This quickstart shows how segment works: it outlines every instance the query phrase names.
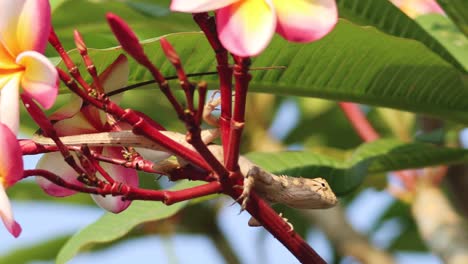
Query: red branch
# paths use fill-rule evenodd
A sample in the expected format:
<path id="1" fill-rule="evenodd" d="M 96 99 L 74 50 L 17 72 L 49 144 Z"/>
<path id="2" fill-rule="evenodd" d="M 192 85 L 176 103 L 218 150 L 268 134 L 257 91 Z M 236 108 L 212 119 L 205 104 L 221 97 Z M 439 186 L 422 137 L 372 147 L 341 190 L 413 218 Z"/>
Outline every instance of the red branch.
<path id="1" fill-rule="evenodd" d="M 230 124 L 232 113 L 232 81 L 233 71 L 228 62 L 228 52 L 222 45 L 217 34 L 216 24 L 213 17 L 209 17 L 207 13 L 192 14 L 194 19 L 204 33 L 212 48 L 215 52 L 217 63 L 217 69 L 219 77 L 221 100 L 221 115 L 219 121 L 219 125 L 221 132 L 221 138 L 224 152 L 224 159 L 226 162 L 228 150 L 227 148 L 230 136 Z"/>
<path id="2" fill-rule="evenodd" d="M 124 50 L 129 54 L 143 66 L 149 70 L 153 77 L 157 82 L 161 91 L 162 91 L 170 102 L 180 118 L 182 118 L 184 112 L 182 107 L 177 100 L 169 88 L 168 82 L 156 67 L 154 66 L 146 55 L 143 48 L 140 44 L 137 37 L 126 22 L 116 15 L 109 12 L 106 16 L 110 27 L 112 31 Z"/>
<path id="3" fill-rule="evenodd" d="M 227 52 L 221 44 L 217 36 L 214 18 L 202 13 L 193 16 L 207 37 L 216 54 L 220 79 L 221 99 L 221 114 L 220 123 L 225 159 L 225 166 L 218 161 L 203 143 L 200 137 L 201 108 L 207 86 L 200 85 L 199 92 L 201 97 L 196 112 L 193 106 L 193 88 L 188 81 L 177 55 L 174 50 L 163 41 L 163 50 L 176 69 L 187 99 L 188 108 L 185 112 L 172 93 L 167 82 L 159 71 L 146 55 L 136 36 L 124 21 L 112 14 L 107 15 L 110 26 L 124 49 L 141 64 L 150 71 L 161 89 L 173 106 L 181 120 L 186 124 L 188 131 L 188 140 L 198 152 L 194 152 L 162 134 L 154 124 L 136 112 L 130 109 L 124 110 L 104 96 L 95 98 L 89 94 L 90 85 L 82 83 L 83 79 L 75 66 L 63 49 L 55 33 L 51 33 L 50 41 L 62 57 L 73 78 L 78 81 L 82 88 L 67 74 L 58 68 L 60 78 L 72 91 L 80 96 L 86 102 L 106 112 L 114 117 L 116 121 L 124 121 L 133 127 L 133 132 L 144 136 L 159 144 L 170 152 L 192 164 L 185 167 L 168 172 L 172 180 L 190 172 L 197 172 L 193 178 L 199 177 L 206 181 L 212 181 L 204 185 L 173 192 L 169 191 L 149 190 L 132 187 L 118 182 L 111 183 L 101 182 L 95 187 L 70 185 L 52 173 L 41 170 L 26 171 L 24 175 L 39 175 L 46 178 L 59 185 L 72 189 L 95 194 L 121 196 L 125 199 L 161 201 L 168 204 L 216 193 L 223 192 L 236 199 L 240 196 L 240 190 L 234 188 L 235 185 L 242 185 L 243 177 L 238 169 L 239 147 L 243 128 L 248 86 L 251 77 L 249 73 L 250 59 L 234 57 L 236 64 L 233 72 L 228 62 Z M 261 223 L 272 234 L 282 243 L 303 263 L 325 263 L 310 246 L 292 230 L 286 222 L 262 200 L 252 193 L 246 210 Z M 33 152 L 38 150 L 51 151 L 47 147 L 43 149 L 36 148 L 25 141 L 23 151 Z M 232 112 L 232 78 L 234 72 L 235 80 L 235 104 Z M 77 37 L 78 46 L 85 47 L 81 37 Z M 215 172 L 221 179 L 216 179 L 211 172 Z M 119 162 L 116 160 L 108 160 L 108 162 Z M 89 156 L 95 157 L 92 152 Z"/>
<path id="4" fill-rule="evenodd" d="M 346 102 L 340 102 L 339 105 L 352 125 L 363 141 L 368 142 L 376 140 L 380 137 L 369 122 L 357 104 Z"/>
<path id="5" fill-rule="evenodd" d="M 256 219 L 277 239 L 302 263 L 326 263 L 315 251 L 315 250 L 295 232 L 291 228 L 267 203 L 258 197 L 255 193 L 251 193 L 248 205 L 247 206 L 247 211 Z M 229 193 L 233 197 L 238 197 L 238 193 Z"/>
<path id="6" fill-rule="evenodd" d="M 251 76 L 248 72 L 250 64 L 250 59 L 246 58 L 236 58 L 236 64 L 234 68 L 235 86 L 235 99 L 234 112 L 231 121 L 229 142 L 227 149 L 226 162 L 225 160 L 226 168 L 230 171 L 234 171 L 238 169 L 238 162 L 240 147 L 241 137 L 243 130 L 245 119 L 246 100 L 249 82 L 250 82 Z"/>
<path id="7" fill-rule="evenodd" d="M 221 192 L 221 185 L 217 182 L 213 182 L 177 191 L 157 190 L 150 190 L 132 187 L 128 185 L 120 183 L 109 184 L 103 183 L 98 187 L 90 187 L 82 185 L 78 185 L 67 182 L 57 175 L 49 171 L 40 169 L 36 169 L 32 170 L 24 170 L 24 178 L 32 176 L 38 176 L 43 177 L 56 184 L 65 188 L 85 193 L 95 194 L 104 196 L 108 195 L 117 196 L 122 196 L 122 199 L 133 200 L 143 200 L 160 201 L 167 205 L 170 205 L 179 202 L 205 196 Z"/>

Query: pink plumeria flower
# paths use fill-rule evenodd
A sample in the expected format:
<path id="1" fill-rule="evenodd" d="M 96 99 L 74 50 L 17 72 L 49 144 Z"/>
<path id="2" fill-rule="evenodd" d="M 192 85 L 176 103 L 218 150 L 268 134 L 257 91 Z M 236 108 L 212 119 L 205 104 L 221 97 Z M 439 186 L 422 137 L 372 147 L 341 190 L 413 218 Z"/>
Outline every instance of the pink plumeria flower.
<path id="1" fill-rule="evenodd" d="M 218 33 L 220 40 L 226 49 L 239 56 L 255 56 L 265 49 L 276 31 L 287 40 L 297 42 L 308 42 L 315 41 L 320 39 L 331 31 L 337 22 L 337 9 L 335 0 L 172 0 L 170 8 L 174 11 L 197 13 L 216 10 L 216 20 Z"/>
<path id="2" fill-rule="evenodd" d="M 110 131 L 115 128 L 113 119 L 108 117 L 106 113 L 93 106 L 83 104 L 81 99 L 73 95 L 70 102 L 49 117 L 53 120 L 59 120 L 53 125 L 59 136 L 72 135 Z M 99 77 L 102 85 L 107 93 L 122 87 L 126 85 L 129 73 L 129 68 L 127 58 L 121 54 Z M 60 176 L 66 181 L 78 185 L 83 185 L 77 179 L 77 173 L 69 165 L 65 163 L 62 154 L 58 153 L 48 153 L 43 156 L 38 163 L 37 168 L 48 170 Z M 133 186 L 138 186 L 138 176 L 135 170 L 116 165 L 105 163 L 100 163 L 103 168 L 115 181 L 124 183 Z M 121 197 L 92 195 L 92 197 L 99 206 L 111 212 L 117 213 L 123 211 L 130 205 L 131 201 L 122 201 Z M 49 195 L 61 197 L 72 195 L 76 193 L 76 191 L 64 188 L 53 183 L 42 177 L 36 177 L 37 182 Z M 91 149 L 109 157 L 118 158 L 122 158 L 122 148 L 114 147 L 93 147 Z M 111 96 L 114 102 L 118 102 L 122 95 Z M 104 179 L 101 174 L 96 174 L 99 178 Z"/>
<path id="3" fill-rule="evenodd" d="M 390 0 L 393 4 L 400 8 L 403 12 L 409 16 L 409 17 L 414 18 L 418 16 L 432 13 L 445 14 L 443 10 L 438 4 L 435 0 Z"/>
<path id="4" fill-rule="evenodd" d="M 21 232 L 21 227 L 14 219 L 9 200 L 6 194 L 5 189 L 12 185 L 22 178 L 23 174 L 23 166 L 22 153 L 16 137 L 6 125 L 0 123 L 0 190 L 0 217 L 8 231 L 15 237 L 18 237 Z"/>
<path id="5" fill-rule="evenodd" d="M 14 134 L 17 134 L 19 123 L 19 100 L 20 86 L 24 93 L 34 99 L 45 108 L 50 108 L 55 101 L 58 91 L 58 75 L 56 70 L 52 63 L 42 54 L 45 50 L 51 28 L 50 11 L 50 7 L 47 0 L 17 0 L 13 1 L 0 1 L 0 117 L 0 121 L 9 127 Z"/>
<path id="6" fill-rule="evenodd" d="M 45 50 L 51 28 L 50 7 L 47 0 L 17 0 L 13 1 L 0 1 L 0 216 L 7 229 L 16 237 L 21 233 L 21 227 L 14 221 L 11 206 L 4 190 L 19 180 L 23 175 L 23 163 L 20 148 L 16 138 L 19 126 L 19 96 L 21 92 L 35 100 L 45 108 L 50 108 L 54 102 L 58 92 L 58 74 L 51 62 L 42 54 Z"/>

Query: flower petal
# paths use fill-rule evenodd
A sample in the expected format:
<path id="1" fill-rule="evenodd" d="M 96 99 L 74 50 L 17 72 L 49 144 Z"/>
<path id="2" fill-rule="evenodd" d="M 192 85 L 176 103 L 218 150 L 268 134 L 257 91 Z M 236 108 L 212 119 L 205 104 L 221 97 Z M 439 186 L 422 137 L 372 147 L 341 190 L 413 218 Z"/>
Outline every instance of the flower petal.
<path id="1" fill-rule="evenodd" d="M 86 105 L 81 108 L 81 114 L 83 114 L 86 118 L 89 124 L 90 124 L 98 131 L 102 131 L 106 129 L 107 118 L 107 114 L 103 111 L 91 105 Z"/>
<path id="2" fill-rule="evenodd" d="M 108 93 L 124 87 L 127 84 L 129 75 L 129 70 L 128 60 L 126 56 L 122 54 L 117 57 L 117 58 L 114 62 L 105 69 L 99 76 L 100 81 L 103 86 L 106 93 Z M 118 104 L 121 99 L 123 94 L 119 94 L 110 97 L 114 102 Z"/>
<path id="3" fill-rule="evenodd" d="M 29 50 L 33 50 L 43 53 L 47 44 L 48 38 L 51 28 L 50 8 L 48 0 L 16 0 L 14 1 L 0 1 L 0 40 L 8 49 L 10 53 L 15 57 L 23 51 Z"/>
<path id="4" fill-rule="evenodd" d="M 83 184 L 77 180 L 77 172 L 70 167 L 64 160 L 63 156 L 59 152 L 55 152 L 51 153 L 44 154 L 39 161 L 36 167 L 38 169 L 42 169 L 47 170 L 59 176 L 67 182 L 79 185 Z M 44 191 L 51 196 L 62 197 L 73 195 L 77 191 L 72 190 L 59 186 L 55 184 L 43 177 L 37 176 L 36 179 L 37 182 Z"/>
<path id="5" fill-rule="evenodd" d="M 214 0 L 216 1 L 210 0 L 171 0 L 170 10 L 175 11 L 191 13 L 197 13 L 211 11 L 221 8 L 236 2 L 240 2 L 245 0 Z"/>
<path id="6" fill-rule="evenodd" d="M 267 46 L 273 35 L 276 27 L 276 19 L 275 12 L 270 0 L 243 0 L 218 10 L 216 15 L 218 32 L 220 40 L 225 48 L 234 54 L 240 56 L 254 56 L 258 54 Z"/>
<path id="7" fill-rule="evenodd" d="M 0 123 L 0 184 L 7 188 L 15 183 L 23 177 L 23 166 L 22 153 L 16 137 L 14 133 L 4 124 Z"/>
<path id="8" fill-rule="evenodd" d="M 15 136 L 18 132 L 19 124 L 19 85 L 21 74 L 16 74 L 8 78 L 6 82 L 0 91 L 0 122 L 8 126 L 11 131 Z"/>
<path id="9" fill-rule="evenodd" d="M 109 173 L 109 174 L 116 182 L 120 182 L 134 187 L 138 186 L 138 175 L 134 169 L 126 168 L 122 166 L 106 163 L 101 163 L 101 165 L 105 171 Z M 126 209 L 132 203 L 128 200 L 122 200 L 122 197 L 118 196 L 108 196 L 92 195 L 93 200 L 102 208 L 109 211 L 114 213 L 118 213 Z M 115 147 L 105 147 L 102 154 L 111 157 L 122 158 L 121 148 Z M 102 175 L 98 174 L 99 178 L 103 179 Z"/>
<path id="10" fill-rule="evenodd" d="M 8 231 L 15 237 L 19 236 L 22 230 L 20 225 L 14 220 L 13 214 L 10 203 L 5 191 L 4 187 L 0 184 L 0 217 Z"/>
<path id="11" fill-rule="evenodd" d="M 55 123 L 54 126 L 59 136 L 64 136 L 82 134 L 95 133 L 97 132 L 96 128 L 91 125 L 87 118 L 84 114 L 80 112 L 71 118 L 61 120 Z"/>
<path id="12" fill-rule="evenodd" d="M 34 99 L 45 108 L 47 109 L 51 107 L 55 101 L 58 91 L 58 74 L 56 69 L 50 61 L 43 55 L 34 51 L 25 51 L 18 56 L 16 60 L 17 63 L 25 67 L 25 71 L 22 77 L 21 84 L 25 93 Z"/>
<path id="13" fill-rule="evenodd" d="M 337 22 L 338 16 L 335 0 L 272 0 L 275 6 L 278 19 L 278 23 L 276 31 L 286 39 L 291 41 L 300 42 L 309 42 L 317 40 L 329 33 L 334 27 Z"/>
<path id="14" fill-rule="evenodd" d="M 405 1 L 399 0 L 389 0 L 393 3 L 398 7 L 407 15 L 412 18 L 414 18 L 425 14 L 434 13 L 445 14 L 444 11 L 438 4 L 435 0 L 409 0 Z"/>
<path id="15" fill-rule="evenodd" d="M 68 102 L 64 105 L 62 106 L 52 114 L 49 117 L 49 119 L 54 121 L 59 120 L 61 120 L 73 117 L 75 115 L 79 112 L 81 107 L 83 103 L 83 100 L 78 95 L 74 94 L 70 94 L 69 97 Z"/>
<path id="16" fill-rule="evenodd" d="M 143 148 L 135 148 L 135 149 L 144 159 L 149 160 L 153 162 L 158 162 L 169 158 L 172 154 L 167 152 L 154 150 Z"/>
<path id="17" fill-rule="evenodd" d="M 10 51 L 5 47 L 1 41 L 1 37 L 0 39 L 0 69 L 8 74 L 9 73 L 4 70 L 21 70 L 19 66 L 15 63 L 15 59 L 14 55 L 10 54 Z M 0 86 L 1 88 L 1 84 Z"/>

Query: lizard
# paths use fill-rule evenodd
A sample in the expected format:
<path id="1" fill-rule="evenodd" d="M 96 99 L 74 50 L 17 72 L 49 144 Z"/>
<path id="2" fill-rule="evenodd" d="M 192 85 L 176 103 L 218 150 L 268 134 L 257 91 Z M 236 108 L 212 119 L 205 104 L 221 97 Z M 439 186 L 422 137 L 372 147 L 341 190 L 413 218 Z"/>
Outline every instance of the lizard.
<path id="1" fill-rule="evenodd" d="M 276 175 L 264 170 L 243 156 L 239 156 L 239 166 L 244 179 L 243 191 L 238 200 L 242 200 L 241 211 L 245 209 L 252 189 L 261 197 L 271 204 L 276 203 L 284 204 L 290 207 L 301 209 L 323 209 L 332 207 L 337 204 L 337 199 L 326 180 L 322 178 L 301 178 L 283 175 Z M 77 145 L 100 146 L 109 146 L 136 147 L 138 151 L 147 150 L 169 152 L 156 143 L 140 135 L 136 135 L 130 130 L 122 131 L 94 133 L 60 137 L 60 140 L 67 146 Z M 169 131 L 160 131 L 165 135 L 187 147 L 193 150 L 195 149 L 185 140 L 185 134 Z M 202 139 L 206 144 L 212 142 L 218 135 L 218 129 L 208 129 L 202 131 Z M 36 133 L 31 140 L 42 145 L 56 145 L 52 139 Z M 221 145 L 208 145 L 209 149 L 220 162 L 223 162 L 223 149 Z M 248 221 L 250 226 L 261 226 L 256 219 L 252 218 Z M 172 155 L 168 152 L 166 158 Z M 180 160 L 179 164 L 184 164 Z"/>

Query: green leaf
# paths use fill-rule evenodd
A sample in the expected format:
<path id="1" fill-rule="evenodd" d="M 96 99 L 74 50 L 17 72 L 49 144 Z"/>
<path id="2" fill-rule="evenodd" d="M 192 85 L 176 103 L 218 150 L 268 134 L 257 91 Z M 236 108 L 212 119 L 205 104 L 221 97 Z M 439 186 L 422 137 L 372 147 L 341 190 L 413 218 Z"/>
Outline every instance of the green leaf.
<path id="1" fill-rule="evenodd" d="M 68 0 L 49 0 L 50 8 L 51 6 L 51 11 L 52 13 L 61 5 L 67 1 L 70 1 Z"/>
<path id="2" fill-rule="evenodd" d="M 131 1 L 125 1 L 128 6 L 144 15 L 152 17 L 161 17 L 169 15 L 170 11 L 169 8 L 160 6 L 160 5 L 152 3 L 137 2 Z"/>
<path id="3" fill-rule="evenodd" d="M 277 69 L 266 71 L 254 71 L 250 87 L 252 92 L 262 92 L 285 95 L 295 95 L 345 101 L 351 101 L 400 109 L 413 112 L 427 113 L 435 116 L 468 123 L 468 101 L 467 76 L 462 74 L 419 42 L 390 36 L 369 27 L 358 27 L 342 19 L 333 32 L 320 41 L 308 44 L 293 44 L 276 37 L 265 52 L 253 61 L 253 67 L 270 66 L 287 66 L 285 70 Z M 198 73 L 216 70 L 215 56 L 207 56 L 208 44 L 203 35 L 198 33 L 182 33 L 165 36 L 172 43 L 182 59 L 187 73 Z M 176 73 L 161 51 L 158 39 L 145 41 L 145 50 L 166 77 Z M 89 51 L 98 69 L 102 69 L 111 63 L 121 51 L 115 48 Z M 129 80 L 130 84 L 152 79 L 148 72 L 132 60 L 130 66 L 132 70 Z M 218 88 L 216 76 L 204 76 L 203 79 L 209 83 L 209 88 Z M 77 53 L 73 52 L 75 61 L 79 62 Z M 193 81 L 200 80 L 193 77 Z"/>
<path id="4" fill-rule="evenodd" d="M 450 19 L 442 15 L 436 14 L 426 15 L 417 17 L 416 20 L 420 25 L 436 39 L 462 64 L 465 69 L 468 69 L 468 38 L 464 34 L 460 32 Z"/>
<path id="5" fill-rule="evenodd" d="M 468 150 L 444 147 L 438 147 L 433 145 L 420 143 L 406 143 L 392 139 L 383 139 L 368 143 L 363 144 L 358 148 L 345 160 L 340 160 L 327 156 L 307 151 L 268 153 L 251 152 L 246 156 L 255 163 L 267 170 L 273 173 L 310 178 L 321 177 L 327 179 L 335 193 L 340 195 L 350 192 L 359 186 L 367 175 L 384 172 L 413 168 L 417 168 L 441 164 L 466 162 L 468 159 Z"/>
<path id="6" fill-rule="evenodd" d="M 150 201 L 134 201 L 128 209 L 119 214 L 106 213 L 94 223 L 86 227 L 70 238 L 60 251 L 56 259 L 57 263 L 65 263 L 78 253 L 82 249 L 97 243 L 101 243 L 110 242 L 122 237 L 131 231 L 135 227 L 142 223 L 166 218 L 174 214 L 187 205 L 187 202 L 182 202 L 169 206 L 164 205 L 160 202 Z M 200 184 L 198 183 L 185 181 L 177 184 L 174 189 L 184 189 Z"/>
<path id="7" fill-rule="evenodd" d="M 95 204 L 89 195 L 80 193 L 72 196 L 64 197 L 59 198 L 47 195 L 39 186 L 36 182 L 22 181 L 17 183 L 7 190 L 8 196 L 12 199 L 16 200 L 31 201 L 42 201 L 60 203 L 64 203 L 72 205 L 95 205 Z"/>
<path id="8" fill-rule="evenodd" d="M 172 12 L 167 15 L 155 16 L 148 17 L 148 12 L 155 14 L 157 6 L 161 7 L 160 11 L 168 9 L 170 0 L 158 0 L 157 4 L 153 4 L 151 10 L 146 9 L 146 15 L 140 12 L 142 7 L 145 3 L 137 3 L 134 1 L 78 1 L 64 1 L 57 6 L 52 17 L 52 23 L 56 32 L 64 46 L 66 50 L 74 48 L 73 30 L 78 30 L 83 36 L 89 48 L 106 48 L 118 44 L 109 27 L 106 20 L 106 14 L 110 12 L 115 13 L 126 21 L 132 28 L 140 38 L 151 38 L 165 34 L 177 32 L 199 30 L 193 20 L 191 15 L 187 14 Z M 56 56 L 57 54 L 53 49 L 49 47 L 46 54 L 50 56 Z M 136 6 L 141 9 L 136 10 Z"/>
<path id="9" fill-rule="evenodd" d="M 447 14 L 455 23 L 462 32 L 468 37 L 468 4 L 466 0 L 437 0 L 437 1 L 441 6 Z"/>
<path id="10" fill-rule="evenodd" d="M 434 52 L 461 70 L 466 72 L 468 69 L 466 66 L 462 66 L 458 60 L 462 59 L 447 51 L 445 47 L 440 44 L 437 39 L 435 39 L 429 34 L 416 22 L 405 14 L 388 0 L 337 0 L 339 11 L 339 16 L 349 20 L 360 25 L 367 25 L 375 27 L 384 32 L 395 36 L 402 37 L 419 41 L 424 44 Z"/>
<path id="11" fill-rule="evenodd" d="M 300 120 L 298 124 L 288 135 L 284 140 L 284 143 L 288 145 L 293 144 L 298 144 L 317 147 L 319 145 L 333 148 L 348 149 L 356 147 L 363 142 L 356 133 L 344 115 L 335 102 L 330 103 L 327 108 L 317 112 L 315 111 L 320 110 L 320 102 L 316 99 L 306 98 L 302 98 L 298 102 L 303 102 L 300 107 Z M 311 109 L 310 110 L 304 107 L 304 105 L 309 105 Z M 333 123 L 329 121 L 333 119 Z M 345 137 L 341 135 L 346 135 Z"/>
<path id="12" fill-rule="evenodd" d="M 251 87 L 253 91 L 266 92 L 278 94 L 306 96 L 345 101 L 352 101 L 366 104 L 390 107 L 413 112 L 422 112 L 449 119 L 467 122 L 468 101 L 464 99 L 468 96 L 467 82 L 468 78 L 418 42 L 389 36 L 368 27 L 358 27 L 342 20 L 331 34 L 320 41 L 304 45 L 287 43 L 277 38 L 262 55 L 255 60 L 253 66 L 268 65 L 284 65 L 288 68 L 283 71 L 271 71 L 254 73 Z"/>

